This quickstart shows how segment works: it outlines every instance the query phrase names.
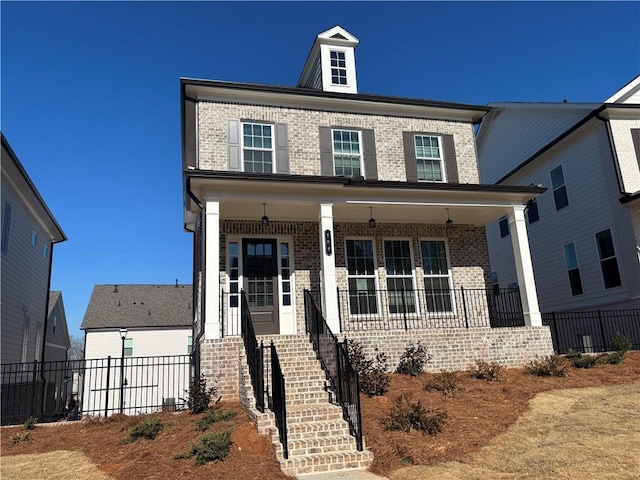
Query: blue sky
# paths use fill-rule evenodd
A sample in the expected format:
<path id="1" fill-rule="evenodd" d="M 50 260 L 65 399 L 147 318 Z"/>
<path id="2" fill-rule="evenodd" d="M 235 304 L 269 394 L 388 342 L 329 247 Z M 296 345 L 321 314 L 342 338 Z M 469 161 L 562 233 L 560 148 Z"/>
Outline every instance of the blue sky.
<path id="1" fill-rule="evenodd" d="M 70 240 L 54 248 L 52 289 L 62 290 L 71 334 L 77 334 L 94 284 L 191 283 L 191 235 L 183 232 L 180 139 L 179 77 L 188 77 L 294 86 L 316 34 L 339 23 L 361 40 L 356 56 L 359 91 L 484 105 L 496 101 L 540 101 L 601 102 L 640 73 L 640 2 L 539 2 L 448 2 L 368 3 L 248 2 L 1 2 L 1 128 Z"/>

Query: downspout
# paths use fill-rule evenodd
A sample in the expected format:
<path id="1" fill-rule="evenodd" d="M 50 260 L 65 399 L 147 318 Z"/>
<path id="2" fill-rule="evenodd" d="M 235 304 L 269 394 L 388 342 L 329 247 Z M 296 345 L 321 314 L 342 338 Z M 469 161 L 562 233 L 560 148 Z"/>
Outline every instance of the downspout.
<path id="1" fill-rule="evenodd" d="M 201 328 L 197 335 L 195 329 L 195 322 L 192 328 L 192 336 L 194 339 L 192 345 L 191 359 L 193 362 L 194 345 L 196 345 L 199 352 L 199 344 L 200 340 L 204 334 L 204 322 L 206 311 L 206 276 L 202 268 L 203 274 L 200 284 L 201 288 L 200 316 L 201 324 Z M 187 194 L 199 208 L 201 218 L 199 224 L 202 233 L 202 213 L 204 208 L 201 202 L 191 189 L 191 177 L 188 176 L 186 180 L 186 188 Z M 195 375 L 196 379 L 200 379 L 200 357 L 195 360 Z M 193 287 L 192 298 L 192 303 L 195 313 L 195 306 L 197 303 L 197 292 Z M 194 250 L 193 255 L 195 261 L 197 244 L 197 232 L 193 232 L 194 238 Z M 202 255 L 200 261 L 205 264 L 204 259 L 206 255 L 206 249 L 203 245 L 201 249 Z M 196 284 L 196 269 L 194 264 L 192 284 L 194 288 Z"/>
<path id="2" fill-rule="evenodd" d="M 620 194 L 624 194 L 623 184 L 623 180 L 616 151 L 614 147 L 613 137 L 609 120 L 599 115 L 605 109 L 601 107 L 596 111 L 595 118 L 603 122 L 607 131 L 607 135 L 611 154 L 613 160 L 616 173 L 618 180 L 619 190 Z M 604 108 L 607 105 L 603 105 Z"/>

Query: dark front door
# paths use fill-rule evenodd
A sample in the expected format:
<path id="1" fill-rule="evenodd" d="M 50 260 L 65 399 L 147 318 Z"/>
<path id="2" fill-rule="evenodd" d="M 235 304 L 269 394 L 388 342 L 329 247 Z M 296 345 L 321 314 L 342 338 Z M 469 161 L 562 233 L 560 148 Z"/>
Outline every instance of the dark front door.
<path id="1" fill-rule="evenodd" d="M 244 283 L 243 287 L 246 293 L 256 335 L 267 334 L 279 334 L 278 294 L 277 239 L 243 239 L 243 273 Z"/>

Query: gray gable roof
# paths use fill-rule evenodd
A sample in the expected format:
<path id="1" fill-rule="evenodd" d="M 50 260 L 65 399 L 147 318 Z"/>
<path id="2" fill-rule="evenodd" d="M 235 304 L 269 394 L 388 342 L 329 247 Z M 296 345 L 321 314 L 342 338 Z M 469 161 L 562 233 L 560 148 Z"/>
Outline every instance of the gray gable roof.
<path id="1" fill-rule="evenodd" d="M 95 285 L 80 329 L 148 327 L 179 327 L 192 325 L 192 285 Z"/>
<path id="2" fill-rule="evenodd" d="M 47 315 L 50 315 L 53 309 L 61 294 L 61 292 L 59 291 L 50 291 L 48 308 L 47 311 Z"/>

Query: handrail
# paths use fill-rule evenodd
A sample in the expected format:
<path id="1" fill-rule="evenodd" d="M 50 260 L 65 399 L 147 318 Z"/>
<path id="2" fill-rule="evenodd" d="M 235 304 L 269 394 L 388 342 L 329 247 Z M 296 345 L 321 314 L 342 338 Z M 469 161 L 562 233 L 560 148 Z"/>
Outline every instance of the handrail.
<path id="1" fill-rule="evenodd" d="M 271 377 L 271 389 L 272 395 L 269 407 L 274 414 L 276 421 L 276 425 L 278 429 L 280 442 L 283 446 L 283 455 L 286 460 L 288 457 L 288 444 L 286 410 L 286 396 L 285 379 L 283 375 L 275 345 L 272 340 L 270 345 L 271 367 L 272 374 Z"/>
<path id="2" fill-rule="evenodd" d="M 310 291 L 305 289 L 304 294 L 306 328 L 322 367 L 326 373 L 330 383 L 330 387 L 333 392 L 332 402 L 342 407 L 344 420 L 348 422 L 351 435 L 355 436 L 357 449 L 363 451 L 362 426 L 359 393 L 359 383 L 357 373 L 350 363 L 345 343 L 341 343 L 332 332 L 326 322 Z"/>
<path id="3" fill-rule="evenodd" d="M 248 304 L 244 290 L 241 290 L 240 294 L 241 298 L 241 333 L 247 358 L 250 376 L 256 402 L 256 409 L 263 414 L 264 411 L 264 391 L 263 346 L 258 344 L 254 329 Z"/>

